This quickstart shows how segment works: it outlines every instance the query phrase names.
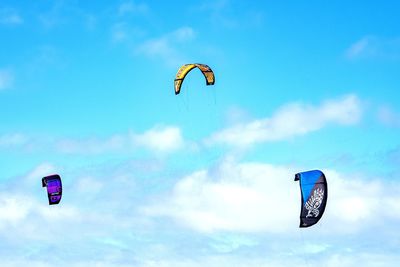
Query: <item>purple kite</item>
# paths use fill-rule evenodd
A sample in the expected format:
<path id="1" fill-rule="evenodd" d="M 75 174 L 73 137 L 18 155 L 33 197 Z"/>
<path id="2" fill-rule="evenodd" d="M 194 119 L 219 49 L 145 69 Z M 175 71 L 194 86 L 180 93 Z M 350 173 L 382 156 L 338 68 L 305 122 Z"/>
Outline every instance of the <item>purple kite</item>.
<path id="1" fill-rule="evenodd" d="M 61 179 L 59 175 L 55 174 L 53 175 L 47 176 L 43 178 L 42 179 L 42 187 L 47 187 L 48 198 L 49 200 L 49 205 L 52 205 L 57 204 L 60 202 L 62 195 L 62 188 Z"/>

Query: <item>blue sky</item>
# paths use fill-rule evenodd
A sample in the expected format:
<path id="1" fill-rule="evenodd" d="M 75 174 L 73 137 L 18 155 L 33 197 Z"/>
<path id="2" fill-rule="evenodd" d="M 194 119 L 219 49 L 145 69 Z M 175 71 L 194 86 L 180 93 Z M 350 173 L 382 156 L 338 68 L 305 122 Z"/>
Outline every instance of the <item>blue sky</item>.
<path id="1" fill-rule="evenodd" d="M 336 1 L 332 2 L 310 1 L 191 1 L 40 1 L 31 2 L 2 0 L 0 4 L 0 257 L 3 267 L 20 266 L 137 266 L 141 267 L 254 266 L 397 266 L 399 261 L 400 185 L 400 108 L 400 31 L 399 4 L 395 1 Z M 293 179 L 296 172 L 319 168 L 326 174 L 329 188 L 328 206 L 320 223 L 309 229 L 299 229 L 300 191 Z M 193 62 L 206 63 L 215 71 L 215 86 L 206 86 L 203 76 L 196 70 L 189 73 L 178 96 L 174 94 L 173 81 L 179 66 Z M 40 178 L 53 172 L 62 175 L 64 195 L 59 206 L 49 206 Z"/>

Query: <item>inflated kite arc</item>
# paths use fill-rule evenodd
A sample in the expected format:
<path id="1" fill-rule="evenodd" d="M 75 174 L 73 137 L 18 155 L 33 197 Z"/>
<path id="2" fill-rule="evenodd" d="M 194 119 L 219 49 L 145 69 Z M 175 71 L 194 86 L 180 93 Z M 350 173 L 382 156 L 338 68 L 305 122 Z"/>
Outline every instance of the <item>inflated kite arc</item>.
<path id="1" fill-rule="evenodd" d="M 215 78 L 214 74 L 212 70 L 208 65 L 198 63 L 195 63 L 191 64 L 186 64 L 182 66 L 181 66 L 176 75 L 174 82 L 175 91 L 175 95 L 179 94 L 180 92 L 183 81 L 188 73 L 193 69 L 195 68 L 199 68 L 201 72 L 202 72 L 206 80 L 206 85 L 213 85 L 215 82 Z"/>
<path id="2" fill-rule="evenodd" d="M 42 179 L 42 187 L 47 187 L 47 189 L 49 204 L 50 205 L 58 204 L 60 202 L 62 195 L 62 187 L 61 178 L 59 175 L 55 174 L 53 175 L 47 176 L 43 178 Z"/>
<path id="3" fill-rule="evenodd" d="M 324 173 L 318 170 L 314 170 L 310 171 L 302 172 L 296 174 L 294 180 L 300 182 L 301 196 L 301 204 L 302 202 L 300 217 L 300 228 L 309 227 L 315 224 L 319 221 L 323 214 L 326 206 L 328 193 L 326 177 L 325 177 Z"/>

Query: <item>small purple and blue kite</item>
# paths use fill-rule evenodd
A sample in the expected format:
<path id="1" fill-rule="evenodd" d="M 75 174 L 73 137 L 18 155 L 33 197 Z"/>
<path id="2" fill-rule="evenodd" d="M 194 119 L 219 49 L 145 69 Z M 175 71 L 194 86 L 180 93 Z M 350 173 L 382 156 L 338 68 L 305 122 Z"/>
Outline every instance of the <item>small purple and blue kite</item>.
<path id="1" fill-rule="evenodd" d="M 49 200 L 49 205 L 57 204 L 60 202 L 62 195 L 62 188 L 61 179 L 59 175 L 55 174 L 56 175 L 45 176 L 47 177 L 42 178 L 42 187 L 47 187 L 48 198 Z"/>

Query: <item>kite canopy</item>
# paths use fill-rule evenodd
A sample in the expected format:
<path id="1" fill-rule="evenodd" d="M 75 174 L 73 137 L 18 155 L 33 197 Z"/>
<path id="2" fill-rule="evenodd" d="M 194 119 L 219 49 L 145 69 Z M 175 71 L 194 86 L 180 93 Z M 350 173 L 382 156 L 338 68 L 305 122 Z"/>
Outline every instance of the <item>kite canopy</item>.
<path id="1" fill-rule="evenodd" d="M 42 178 L 42 187 L 47 187 L 48 198 L 49 200 L 49 205 L 57 204 L 60 202 L 62 195 L 62 188 L 61 179 L 59 175 L 55 174 L 56 175 L 45 176 L 47 177 Z"/>
<path id="2" fill-rule="evenodd" d="M 206 85 L 213 85 L 215 82 L 215 77 L 213 72 L 209 66 L 204 64 L 195 63 L 193 64 L 188 64 L 181 66 L 176 75 L 176 77 L 174 81 L 175 93 L 176 95 L 180 93 L 182 83 L 186 76 L 192 69 L 196 68 L 196 67 L 200 69 L 204 76 L 206 80 Z"/>
<path id="3" fill-rule="evenodd" d="M 323 215 L 327 201 L 328 190 L 327 189 L 327 182 L 325 176 L 322 171 L 316 170 L 311 171 L 303 172 L 295 174 L 295 181 L 300 181 L 301 197 L 302 203 L 300 217 L 300 228 L 312 226 L 317 223 Z"/>

